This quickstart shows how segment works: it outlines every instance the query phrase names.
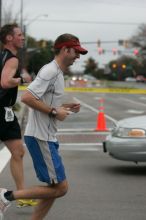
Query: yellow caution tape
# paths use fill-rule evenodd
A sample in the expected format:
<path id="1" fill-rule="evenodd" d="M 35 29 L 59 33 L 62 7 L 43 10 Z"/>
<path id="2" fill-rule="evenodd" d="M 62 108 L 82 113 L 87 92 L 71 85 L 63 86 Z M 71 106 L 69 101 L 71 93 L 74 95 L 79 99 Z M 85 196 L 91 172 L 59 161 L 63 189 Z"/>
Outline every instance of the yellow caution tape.
<path id="1" fill-rule="evenodd" d="M 68 92 L 87 92 L 102 93 L 118 93 L 133 94 L 146 94 L 146 89 L 140 89 L 136 88 L 138 89 L 126 88 L 82 88 L 72 87 L 69 87 L 65 88 L 65 91 Z M 19 90 L 22 91 L 26 90 L 27 86 L 25 86 L 21 85 L 20 87 L 19 85 Z"/>
<path id="2" fill-rule="evenodd" d="M 18 90 L 19 88 L 19 91 L 23 91 L 26 90 L 27 86 L 23 85 L 19 86 Z"/>
<path id="3" fill-rule="evenodd" d="M 68 87 L 70 88 L 65 88 L 65 91 L 70 92 L 93 92 L 97 93 L 95 92 L 100 93 L 123 93 L 127 94 L 125 93 L 132 94 L 146 94 L 146 89 L 139 89 L 123 88 L 80 88 Z"/>

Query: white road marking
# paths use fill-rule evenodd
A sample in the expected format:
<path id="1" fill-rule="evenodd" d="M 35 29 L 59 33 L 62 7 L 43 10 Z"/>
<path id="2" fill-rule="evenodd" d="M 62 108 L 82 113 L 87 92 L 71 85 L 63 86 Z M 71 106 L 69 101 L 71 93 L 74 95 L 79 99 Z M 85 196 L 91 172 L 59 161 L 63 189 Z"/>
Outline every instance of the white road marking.
<path id="1" fill-rule="evenodd" d="M 93 143 L 89 142 L 91 143 L 60 143 L 60 145 L 65 146 L 73 146 L 71 145 L 78 146 L 102 146 L 102 143 Z"/>
<path id="2" fill-rule="evenodd" d="M 141 100 L 146 100 L 146 97 L 140 97 Z"/>
<path id="3" fill-rule="evenodd" d="M 60 143 L 60 150 L 67 151 L 101 151 L 102 143 L 62 143 L 64 144 Z"/>
<path id="4" fill-rule="evenodd" d="M 99 151 L 102 149 L 96 148 L 85 148 L 87 149 L 83 148 L 77 148 L 69 147 L 71 148 L 63 147 L 60 149 L 63 151 Z"/>
<path id="5" fill-rule="evenodd" d="M 143 114 L 144 112 L 145 111 L 140 111 L 132 109 L 127 110 L 128 113 L 137 114 Z"/>
<path id="6" fill-rule="evenodd" d="M 75 100 L 85 107 L 89 109 L 94 112 L 98 113 L 100 111 L 91 106 L 80 100 L 75 97 L 74 96 L 74 100 Z M 110 120 L 114 123 L 116 124 L 117 122 L 118 121 L 108 115 L 106 114 L 105 113 L 105 117 Z"/>
<path id="7" fill-rule="evenodd" d="M 100 97 L 94 97 L 94 100 L 100 100 L 102 98 Z"/>
<path id="8" fill-rule="evenodd" d="M 75 135 L 75 133 L 80 134 L 84 134 L 91 135 L 89 134 L 93 135 L 92 134 L 96 135 L 94 134 L 101 135 L 105 135 L 109 133 L 111 133 L 109 132 L 113 129 L 112 128 L 108 128 L 108 131 L 95 131 L 95 129 L 90 129 L 78 128 L 80 129 L 76 128 L 69 129 L 71 128 L 66 128 L 64 129 L 59 129 L 57 135 L 63 135 L 61 134 L 70 135 Z"/>
<path id="9" fill-rule="evenodd" d="M 60 144 L 60 150 L 63 151 L 101 151 L 102 143 L 64 143 Z"/>
<path id="10" fill-rule="evenodd" d="M 91 133 L 92 131 L 92 133 L 95 132 L 97 133 L 98 132 L 93 129 L 83 128 L 61 128 L 57 130 L 59 131 L 57 132 L 80 132 L 84 133 L 89 132 Z"/>
<path id="11" fill-rule="evenodd" d="M 7 148 L 5 147 L 1 150 L 0 151 L 0 172 L 2 172 L 2 171 L 9 161 L 11 156 L 11 155 Z"/>
<path id="12" fill-rule="evenodd" d="M 0 215 L 0 220 L 4 220 L 4 216 L 1 212 Z"/>
<path id="13" fill-rule="evenodd" d="M 139 105 L 146 106 L 146 103 L 143 103 L 135 101 L 125 98 L 121 98 L 123 97 L 119 98 L 122 99 L 136 105 L 137 107 Z"/>

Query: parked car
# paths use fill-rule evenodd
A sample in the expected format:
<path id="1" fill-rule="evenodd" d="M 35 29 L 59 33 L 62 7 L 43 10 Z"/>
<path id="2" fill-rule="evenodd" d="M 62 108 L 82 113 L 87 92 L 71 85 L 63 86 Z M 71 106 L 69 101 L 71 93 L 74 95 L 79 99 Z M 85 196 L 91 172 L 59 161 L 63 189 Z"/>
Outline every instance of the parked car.
<path id="1" fill-rule="evenodd" d="M 96 86 L 94 87 L 100 86 L 100 81 L 98 79 L 91 75 L 84 74 L 83 76 L 83 80 L 87 83 L 87 87 L 93 87 Z"/>
<path id="2" fill-rule="evenodd" d="M 84 77 L 80 76 L 73 76 L 70 81 L 69 84 L 70 86 L 75 87 L 86 87 L 87 81 L 82 78 Z"/>
<path id="3" fill-rule="evenodd" d="M 129 118 L 118 121 L 116 125 L 112 131 L 107 137 L 104 143 L 103 144 L 103 148 L 104 152 L 108 152 L 110 156 L 117 159 L 126 161 L 141 162 L 146 162 L 146 115 L 142 116 L 133 117 Z"/>
<path id="4" fill-rule="evenodd" d="M 94 76 L 85 74 L 84 73 L 83 78 L 84 80 L 88 81 L 92 81 L 92 82 L 97 80 Z"/>
<path id="5" fill-rule="evenodd" d="M 136 80 L 138 82 L 146 82 L 146 78 L 142 75 L 137 75 Z"/>
<path id="6" fill-rule="evenodd" d="M 83 74 L 85 75 L 77 76 L 73 76 L 70 81 L 69 84 L 69 85 L 73 87 L 73 86 L 78 87 L 94 87 L 94 86 L 96 87 L 100 85 L 100 81 L 95 78 L 94 76 L 90 75 L 89 75 Z"/>
<path id="7" fill-rule="evenodd" d="M 136 78 L 132 77 L 128 77 L 124 79 L 126 80 L 124 81 L 129 82 L 136 82 Z"/>

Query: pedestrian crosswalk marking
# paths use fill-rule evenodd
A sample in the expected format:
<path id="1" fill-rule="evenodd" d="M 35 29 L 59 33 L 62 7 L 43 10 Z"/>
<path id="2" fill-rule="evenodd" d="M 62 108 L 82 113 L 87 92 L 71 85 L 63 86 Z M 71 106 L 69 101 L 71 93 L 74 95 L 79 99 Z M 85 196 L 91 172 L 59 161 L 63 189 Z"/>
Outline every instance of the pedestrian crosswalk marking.
<path id="1" fill-rule="evenodd" d="M 0 174 L 4 168 L 7 164 L 10 159 L 11 155 L 9 151 L 5 146 L 1 151 L 0 149 Z"/>

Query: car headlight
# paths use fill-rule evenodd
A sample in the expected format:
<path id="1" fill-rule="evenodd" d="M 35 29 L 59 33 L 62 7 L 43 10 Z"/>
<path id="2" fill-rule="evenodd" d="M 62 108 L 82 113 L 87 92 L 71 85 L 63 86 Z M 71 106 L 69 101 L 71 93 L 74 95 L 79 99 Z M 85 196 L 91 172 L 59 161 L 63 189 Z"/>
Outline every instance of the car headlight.
<path id="1" fill-rule="evenodd" d="M 113 131 L 113 136 L 118 137 L 126 137 L 124 138 L 128 137 L 132 137 L 141 138 L 146 137 L 146 131 L 144 129 L 134 128 L 130 129 L 132 128 L 127 128 L 117 127 L 119 128 L 115 128 Z"/>

